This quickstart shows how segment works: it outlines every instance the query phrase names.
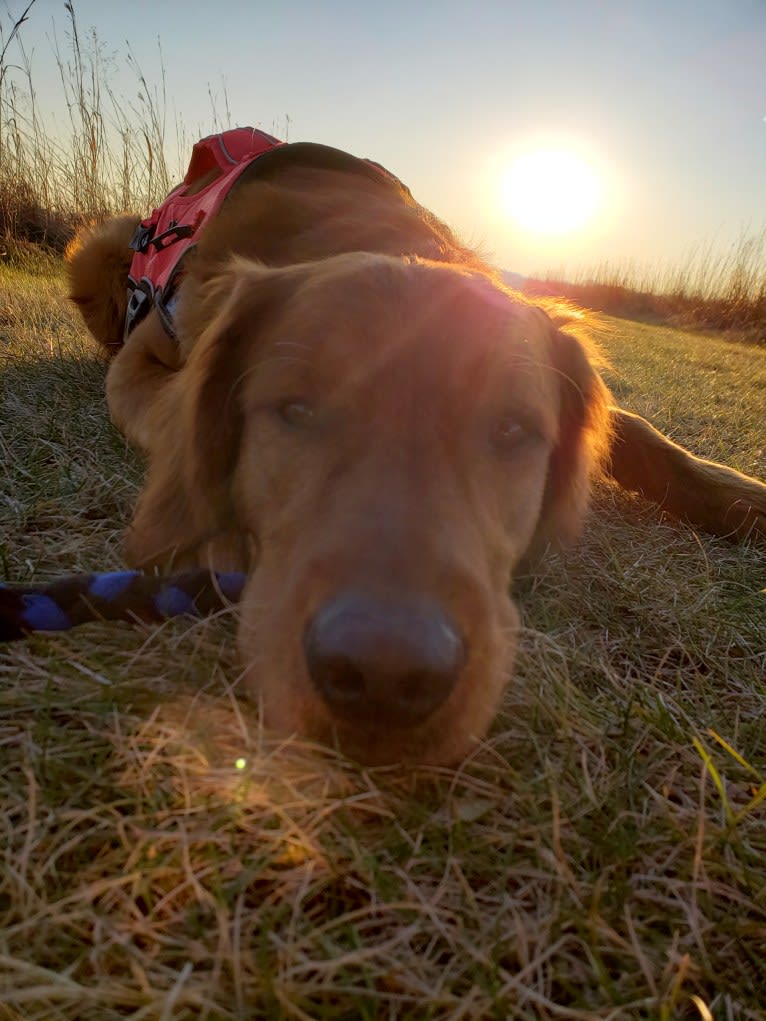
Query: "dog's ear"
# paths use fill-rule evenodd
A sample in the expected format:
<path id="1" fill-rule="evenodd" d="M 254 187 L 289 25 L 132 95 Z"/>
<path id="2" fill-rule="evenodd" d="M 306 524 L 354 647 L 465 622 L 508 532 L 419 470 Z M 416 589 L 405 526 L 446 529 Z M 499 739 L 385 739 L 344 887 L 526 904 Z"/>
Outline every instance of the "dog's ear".
<path id="1" fill-rule="evenodd" d="M 271 269 L 237 260 L 218 276 L 204 283 L 194 301 L 199 301 L 203 330 L 193 343 L 185 365 L 168 384 L 153 410 L 152 433 L 155 439 L 149 453 L 148 476 L 125 540 L 124 556 L 129 564 L 139 567 L 182 565 L 198 561 L 200 548 L 220 536 L 236 530 L 231 499 L 231 485 L 237 462 L 242 424 L 242 383 L 263 336 L 290 287 L 290 271 Z"/>
<path id="2" fill-rule="evenodd" d="M 553 323 L 552 367 L 558 379 L 560 398 L 558 438 L 550 459 L 541 515 L 530 552 L 530 556 L 539 555 L 549 543 L 566 544 L 578 538 L 589 502 L 593 478 L 600 470 L 607 454 L 609 442 L 609 394 L 595 366 L 595 356 L 584 339 L 580 339 Z"/>
<path id="3" fill-rule="evenodd" d="M 77 304 L 91 334 L 111 354 L 115 354 L 122 344 L 127 302 L 127 280 L 133 255 L 130 243 L 140 220 L 137 216 L 125 215 L 109 219 L 99 226 L 82 230 L 69 245 L 66 252 L 69 282 L 69 297 Z"/>

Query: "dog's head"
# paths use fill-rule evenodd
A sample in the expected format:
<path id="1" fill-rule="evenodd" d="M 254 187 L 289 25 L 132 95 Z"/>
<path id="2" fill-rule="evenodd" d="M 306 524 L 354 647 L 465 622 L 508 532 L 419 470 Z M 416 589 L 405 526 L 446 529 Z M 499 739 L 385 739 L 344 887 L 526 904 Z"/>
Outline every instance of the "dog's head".
<path id="1" fill-rule="evenodd" d="M 261 698 L 267 726 L 332 741 L 364 761 L 455 762 L 484 734 L 494 714 L 513 659 L 519 617 L 506 592 L 515 567 L 539 545 L 577 533 L 605 420 L 605 390 L 578 341 L 560 331 L 542 311 L 479 275 L 435 263 L 356 252 L 296 267 L 272 269 L 239 260 L 209 282 L 187 287 L 179 321 L 190 355 L 159 405 L 148 480 L 128 536 L 129 560 L 145 566 L 191 555 L 220 532 L 250 536 L 258 555 L 241 607 L 240 641 L 247 689 Z"/>

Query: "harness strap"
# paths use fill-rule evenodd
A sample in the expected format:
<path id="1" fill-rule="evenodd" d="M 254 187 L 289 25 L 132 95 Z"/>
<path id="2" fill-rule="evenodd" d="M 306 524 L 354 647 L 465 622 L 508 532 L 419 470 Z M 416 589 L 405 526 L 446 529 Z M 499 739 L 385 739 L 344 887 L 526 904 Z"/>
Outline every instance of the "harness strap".
<path id="1" fill-rule="evenodd" d="M 183 181 L 152 214 L 138 225 L 130 246 L 134 252 L 128 278 L 128 300 L 124 336 L 125 340 L 152 307 L 156 307 L 167 332 L 174 337 L 172 302 L 180 274 L 181 263 L 191 247 L 195 236 L 206 221 L 215 215 L 236 181 L 260 155 L 284 144 L 273 136 L 254 128 L 238 128 L 201 139 L 194 146 L 190 163 Z M 212 171 L 219 172 L 213 181 L 201 189 L 189 191 Z"/>
<path id="2" fill-rule="evenodd" d="M 198 233 L 217 212 L 238 184 L 254 175 L 263 180 L 279 174 L 287 165 L 360 174 L 384 187 L 395 188 L 397 192 L 411 197 L 408 189 L 393 175 L 377 163 L 355 157 L 341 150 L 315 143 L 284 143 L 262 131 L 250 128 L 238 128 L 204 138 L 195 144 L 185 179 L 150 216 L 139 224 L 131 243 L 134 253 L 128 279 L 128 301 L 124 340 L 152 308 L 156 309 L 167 333 L 174 338 L 174 303 L 177 286 L 183 274 L 184 260 L 195 244 Z M 213 170 L 221 172 L 210 184 L 191 195 L 187 191 Z"/>

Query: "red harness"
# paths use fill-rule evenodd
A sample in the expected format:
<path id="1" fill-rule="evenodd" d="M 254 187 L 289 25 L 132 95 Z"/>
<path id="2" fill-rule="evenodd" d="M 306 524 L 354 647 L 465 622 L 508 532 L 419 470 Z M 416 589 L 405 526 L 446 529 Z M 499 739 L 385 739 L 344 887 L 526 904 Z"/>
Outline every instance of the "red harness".
<path id="1" fill-rule="evenodd" d="M 174 338 L 173 305 L 185 258 L 194 246 L 198 233 L 217 212 L 238 181 L 249 171 L 263 177 L 288 164 L 343 171 L 367 176 L 383 187 L 396 189 L 399 194 L 410 194 L 394 175 L 373 161 L 360 159 L 338 149 L 314 143 L 284 143 L 262 131 L 248 127 L 234 129 L 204 138 L 195 144 L 185 179 L 150 216 L 139 224 L 131 243 L 134 253 L 128 279 L 128 304 L 125 325 L 124 340 L 152 308 L 156 308 L 165 329 Z M 215 168 L 223 172 L 214 181 L 191 196 L 186 190 Z"/>
<path id="2" fill-rule="evenodd" d="M 150 216 L 139 224 L 131 244 L 134 252 L 128 279 L 128 304 L 125 327 L 125 339 L 152 307 L 156 308 L 167 331 L 174 336 L 172 305 L 183 259 L 193 245 L 195 237 L 205 222 L 216 214 L 236 181 L 254 162 L 266 153 L 285 144 L 264 132 L 249 127 L 234 129 L 204 138 L 194 145 L 191 160 L 184 180 Z M 186 190 L 215 168 L 223 172 L 213 182 L 194 194 L 188 195 Z"/>

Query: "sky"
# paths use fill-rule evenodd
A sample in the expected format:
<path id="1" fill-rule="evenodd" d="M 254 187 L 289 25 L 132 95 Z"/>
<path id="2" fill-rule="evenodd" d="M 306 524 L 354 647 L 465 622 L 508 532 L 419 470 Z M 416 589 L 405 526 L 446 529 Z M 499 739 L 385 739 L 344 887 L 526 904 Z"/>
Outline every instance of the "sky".
<path id="1" fill-rule="evenodd" d="M 232 125 L 256 125 L 295 141 L 318 141 L 379 161 L 403 180 L 416 197 L 502 268 L 524 273 L 562 270 L 570 275 L 605 264 L 640 267 L 682 263 L 700 246 L 724 251 L 741 236 L 759 234 L 766 226 L 766 0 L 559 0 L 387 1 L 262 0 L 191 3 L 186 0 L 73 0 L 81 37 L 93 27 L 111 62 L 110 85 L 129 102 L 136 99 L 139 85 L 126 60 L 127 44 L 150 84 L 165 82 L 168 121 L 180 120 L 191 137 L 207 134 L 228 108 Z M 519 225 L 509 213 L 502 186 L 517 155 L 543 147 L 571 150 L 590 166 L 600 182 L 599 206 L 587 224 L 563 233 L 538 234 Z M 69 24 L 62 0 L 37 0 L 22 31 L 41 110 L 58 110 L 62 94 L 52 54 L 54 35 L 65 50 Z M 9 15 L 20 13 L 25 3 L 6 3 L 2 21 L 7 38 Z"/>

